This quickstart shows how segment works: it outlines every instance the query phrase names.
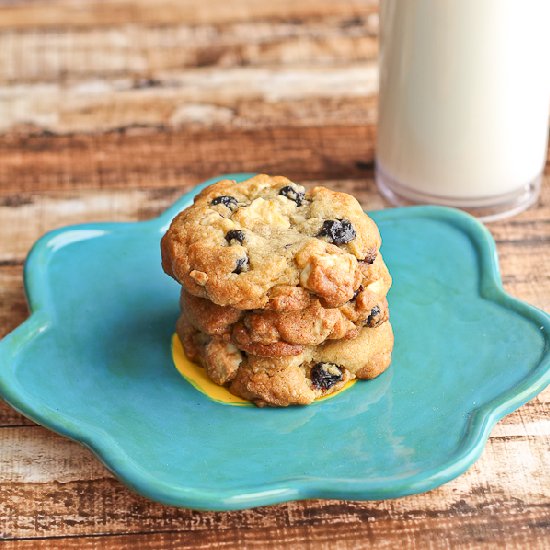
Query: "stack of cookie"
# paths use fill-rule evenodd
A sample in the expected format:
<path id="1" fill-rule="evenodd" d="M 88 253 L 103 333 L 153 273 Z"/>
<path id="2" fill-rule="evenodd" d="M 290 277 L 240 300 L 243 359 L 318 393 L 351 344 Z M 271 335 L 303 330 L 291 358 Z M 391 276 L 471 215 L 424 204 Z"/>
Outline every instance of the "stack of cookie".
<path id="1" fill-rule="evenodd" d="M 162 240 L 163 269 L 182 285 L 180 301 L 181 313 L 176 329 L 188 357 L 202 365 L 211 379 L 234 393 L 259 405 L 282 406 L 307 403 L 341 389 L 352 378 L 375 378 L 390 365 L 393 340 L 386 297 L 392 280 L 379 252 L 380 236 L 377 227 L 352 196 L 320 187 L 308 190 L 284 177 L 259 175 L 241 183 L 225 180 L 209 186 L 196 196 L 194 203 L 175 218 Z"/>

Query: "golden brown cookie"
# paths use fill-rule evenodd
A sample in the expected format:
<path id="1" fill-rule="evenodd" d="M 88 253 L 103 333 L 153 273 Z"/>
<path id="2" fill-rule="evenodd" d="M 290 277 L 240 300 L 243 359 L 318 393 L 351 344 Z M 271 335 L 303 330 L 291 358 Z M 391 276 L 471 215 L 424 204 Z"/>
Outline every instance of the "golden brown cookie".
<path id="1" fill-rule="evenodd" d="M 315 295 L 300 296 L 300 310 L 297 306 L 298 301 L 294 299 L 294 308 L 284 311 L 273 309 L 243 311 L 227 306 L 219 306 L 207 300 L 193 296 L 182 289 L 180 303 L 183 314 L 196 329 L 213 336 L 224 336 L 226 342 L 230 340 L 241 350 L 258 356 L 277 357 L 288 355 L 297 355 L 302 352 L 304 346 L 318 346 L 326 340 L 351 339 L 356 337 L 363 326 L 375 327 L 388 320 L 389 316 L 387 301 L 385 296 L 391 285 L 391 278 L 380 254 L 373 264 L 362 268 L 363 277 L 361 285 L 352 299 L 339 308 L 326 308 Z"/>
<path id="2" fill-rule="evenodd" d="M 242 352 L 229 342 L 218 336 L 213 337 L 197 330 L 191 326 L 185 317 L 180 316 L 176 324 L 176 332 L 181 341 L 188 358 L 204 367 L 209 378 L 219 385 L 223 385 L 229 382 L 235 377 L 242 362 Z"/>
<path id="3" fill-rule="evenodd" d="M 375 328 L 363 328 L 355 339 L 328 342 L 320 346 L 305 347 L 299 355 L 274 358 L 260 357 L 243 353 L 230 343 L 217 336 L 212 337 L 196 331 L 182 316 L 178 322 L 178 334 L 182 340 L 186 354 L 205 368 L 208 376 L 218 384 L 227 385 L 232 393 L 260 405 L 278 406 L 303 405 L 338 390 L 349 380 L 356 378 L 374 378 L 383 372 L 390 364 L 393 344 L 393 335 L 390 323 L 386 322 Z"/>
<path id="4" fill-rule="evenodd" d="M 380 246 L 380 237 L 376 225 L 363 211 L 356 199 L 349 195 L 317 186 L 309 191 L 281 176 L 258 175 L 242 183 L 226 180 L 207 187 L 195 197 L 194 204 L 176 216 L 161 242 L 163 269 L 182 284 L 190 294 L 208 299 L 216 304 L 241 309 L 264 309 L 270 302 L 274 308 L 298 307 L 305 294 L 288 290 L 296 287 L 322 299 L 324 307 L 339 307 L 351 299 L 361 283 L 365 263 L 373 262 Z"/>

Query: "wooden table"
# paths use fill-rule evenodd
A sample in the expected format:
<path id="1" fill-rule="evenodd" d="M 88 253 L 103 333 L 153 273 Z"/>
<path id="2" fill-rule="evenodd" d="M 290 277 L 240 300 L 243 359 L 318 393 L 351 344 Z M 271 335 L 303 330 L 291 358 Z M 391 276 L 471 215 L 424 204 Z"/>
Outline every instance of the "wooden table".
<path id="1" fill-rule="evenodd" d="M 46 231 L 71 223 L 107 220 L 144 220 L 156 215 L 199 180 L 230 171 L 262 171 L 285 174 L 298 181 L 323 183 L 356 194 L 366 208 L 386 207 L 373 182 L 377 73 L 377 5 L 376 1 L 292 0 L 180 0 L 143 1 L 1 0 L 0 5 L 0 337 L 12 330 L 28 316 L 22 284 L 22 263 L 32 243 Z M 497 424 L 481 458 L 465 475 L 427 494 L 380 502 L 307 501 L 232 513 L 202 513 L 158 505 L 127 490 L 85 449 L 31 422 L 0 403 L 0 537 L 6 540 L 4 548 L 189 548 L 232 547 L 309 548 L 477 547 L 550 548 L 549 390 Z M 548 169 L 539 205 L 513 219 L 489 225 L 497 241 L 504 285 L 511 294 L 550 311 L 550 173 Z"/>

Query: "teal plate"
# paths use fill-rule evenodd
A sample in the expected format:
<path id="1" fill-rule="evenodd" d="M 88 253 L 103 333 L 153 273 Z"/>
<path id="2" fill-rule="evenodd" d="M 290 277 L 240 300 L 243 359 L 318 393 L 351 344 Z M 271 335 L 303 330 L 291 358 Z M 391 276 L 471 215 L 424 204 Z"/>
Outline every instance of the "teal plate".
<path id="1" fill-rule="evenodd" d="M 376 380 L 358 383 L 335 398 L 309 406 L 274 409 L 229 406 L 211 400 L 188 383 L 172 365 L 170 342 L 178 312 L 178 285 L 161 271 L 159 241 L 174 215 L 192 202 L 194 194 L 217 177 L 184 196 L 159 218 L 139 223 L 104 223 L 81 225 L 53 231 L 37 241 L 25 264 L 25 285 L 32 316 L 0 342 L 0 394 L 15 408 L 38 423 L 88 446 L 120 480 L 143 495 L 167 504 L 212 510 L 232 510 L 305 498 L 384 499 L 430 490 L 464 472 L 479 457 L 493 424 L 541 391 L 550 382 L 549 315 L 503 293 L 493 241 L 487 230 L 473 218 L 452 209 L 425 207 L 392 209 L 372 213 L 383 235 L 383 253 L 395 281 L 389 297 L 396 342 L 392 366 Z M 250 174 L 227 176 L 242 181 Z"/>

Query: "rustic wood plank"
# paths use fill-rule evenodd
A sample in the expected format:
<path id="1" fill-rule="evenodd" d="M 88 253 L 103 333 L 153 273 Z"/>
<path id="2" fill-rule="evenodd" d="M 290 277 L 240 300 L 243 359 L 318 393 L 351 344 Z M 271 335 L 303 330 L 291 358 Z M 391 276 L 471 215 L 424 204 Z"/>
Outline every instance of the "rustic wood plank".
<path id="1" fill-rule="evenodd" d="M 424 522 L 413 518 L 397 522 L 382 520 L 370 515 L 365 523 L 352 530 L 338 525 L 308 526 L 281 528 L 267 528 L 260 526 L 252 530 L 235 529 L 231 531 L 213 529 L 205 533 L 195 531 L 129 534 L 123 535 L 49 539 L 5 543 L 5 549 L 50 548 L 52 544 L 61 545 L 55 547 L 71 549 L 141 549 L 176 548 L 180 549 L 269 548 L 273 550 L 327 548 L 338 550 L 413 548 L 420 548 L 428 550 L 441 549 L 485 549 L 504 548 L 512 550 L 544 550 L 548 548 L 547 521 L 534 518 L 529 514 L 513 517 L 504 524 L 498 517 L 491 523 L 484 518 L 477 516 L 472 517 L 436 518 Z"/>
<path id="2" fill-rule="evenodd" d="M 364 166 L 374 158 L 374 126 L 325 126 L 321 127 L 283 127 L 249 130 L 188 131 L 184 129 L 139 129 L 95 135 L 53 136 L 43 134 L 34 136 L 0 136 L 0 194 L 29 193 L 41 193 L 53 190 L 71 190 L 75 192 L 87 188 L 107 188 L 111 189 L 182 186 L 192 184 L 218 174 L 241 171 L 283 173 L 297 180 L 327 179 L 360 177 L 365 173 Z"/>
<path id="3" fill-rule="evenodd" d="M 504 288 L 512 295 L 528 302 L 545 311 L 550 311 L 550 270 L 549 243 L 542 240 L 536 244 L 530 244 L 527 248 L 523 242 L 497 242 L 497 250 L 499 254 L 499 262 Z"/>
<path id="4" fill-rule="evenodd" d="M 21 263 L 13 265 L 1 265 L 2 261 L 0 259 L 0 338 L 17 327 L 28 315 L 28 310 L 24 296 L 22 274 L 23 276 L 23 268 Z"/>
<path id="5" fill-rule="evenodd" d="M 352 16 L 349 12 L 323 19 L 307 21 L 291 20 L 283 22 L 249 21 L 226 24 L 179 24 L 173 21 L 166 25 L 137 24 L 100 28 L 85 29 L 72 27 L 63 29 L 0 30 L 0 83 L 56 82 L 64 83 L 82 80 L 132 77 L 136 86 L 159 85 L 154 76 L 192 67 L 273 67 L 280 64 L 289 67 L 306 63 L 311 67 L 376 59 L 378 51 L 378 17 L 375 13 Z"/>
<path id="6" fill-rule="evenodd" d="M 216 24 L 240 21 L 260 21 L 264 20 L 279 21 L 317 19 L 322 17 L 344 15 L 351 17 L 376 11 L 378 6 L 377 0 L 343 0 L 336 2 L 332 0 L 304 0 L 297 2 L 290 0 L 279 0 L 275 2 L 265 2 L 261 0 L 213 0 L 203 3 L 192 0 L 158 0 L 153 3 L 143 0 L 111 0 L 107 2 L 99 2 L 92 0 L 83 0 L 76 2 L 69 0 L 43 0 L 28 2 L 20 0 L 0 3 L 0 28 L 12 29 L 45 28 L 58 29 L 80 27 L 100 27 L 133 23 L 145 23 L 151 25 L 164 25 L 176 22 L 192 24 Z"/>
<path id="7" fill-rule="evenodd" d="M 94 481 L 113 477 L 87 449 L 78 444 L 36 425 L 20 427 L 3 427 L 0 431 L 3 442 L 3 452 L 0 458 L 0 470 L 2 474 L 2 488 L 8 483 L 15 484 L 67 483 L 72 482 L 79 482 L 83 480 Z"/>
<path id="8" fill-rule="evenodd" d="M 0 399 L 0 428 L 8 427 L 14 427 L 31 426 L 35 425 L 34 423 L 20 414 L 12 408 L 6 403 Z M 0 437 L 0 443 L 2 440 Z"/>
<path id="9" fill-rule="evenodd" d="M 64 226 L 88 222 L 116 221 L 120 222 L 144 220 L 157 215 L 186 191 L 190 186 L 178 188 L 125 191 L 121 190 L 93 192 L 85 191 L 75 195 L 71 190 L 65 193 L 8 195 L 0 198 L 0 216 L 3 226 L 3 237 L 5 241 L 0 248 L 0 278 L 4 267 L 8 268 L 3 277 L 10 278 L 4 281 L 6 288 L 19 282 L 22 274 L 20 269 L 16 269 L 23 261 L 35 241 L 46 232 Z M 15 201 L 19 201 L 17 206 L 10 206 Z"/>
<path id="10" fill-rule="evenodd" d="M 157 79 L 142 85 L 138 80 L 90 81 L 64 86 L 38 84 L 0 87 L 2 97 L 0 131 L 28 132 L 30 127 L 35 134 L 41 131 L 56 133 L 96 132 L 135 127 L 184 127 L 188 130 L 225 127 L 246 128 L 261 128 L 281 125 L 306 126 L 338 124 L 343 125 L 373 124 L 376 120 L 376 102 L 377 72 L 375 66 L 369 64 L 331 69 L 296 68 L 277 71 L 264 69 L 195 69 Z M 308 94 L 312 99 L 303 100 Z"/>
<path id="11" fill-rule="evenodd" d="M 205 131 L 182 128 L 128 128 L 96 135 L 83 134 L 60 136 L 44 133 L 25 135 L 0 135 L 0 195 L 23 193 L 42 193 L 54 190 L 71 190 L 75 193 L 82 189 L 98 188 L 127 189 L 158 187 L 170 187 L 190 185 L 217 174 L 241 171 L 254 171 L 285 174 L 297 180 L 366 178 L 371 174 L 376 134 L 374 126 L 331 125 L 316 127 L 283 127 Z"/>
<path id="12" fill-rule="evenodd" d="M 172 73 L 142 84 L 136 79 L 90 80 L 69 85 L 39 84 L 12 86 L 0 86 L 0 132 L 12 131 L 19 134 L 47 132 L 56 134 L 101 132 L 126 128 L 161 127 L 191 130 L 230 128 L 261 128 L 281 126 L 354 125 L 374 124 L 376 120 L 376 105 L 377 69 L 373 64 L 330 68 L 286 68 L 282 70 L 252 68 L 236 69 L 189 69 L 182 73 Z"/>
<path id="13" fill-rule="evenodd" d="M 435 529 L 440 525 L 452 526 L 455 532 L 462 524 L 465 530 L 459 534 L 474 543 L 483 525 L 491 529 L 495 542 L 541 540 L 549 519 L 548 480 L 549 455 L 545 447 L 537 444 L 537 438 L 526 430 L 522 436 L 498 436 L 490 439 L 482 457 L 467 473 L 437 490 L 396 500 L 361 503 L 349 501 L 318 501 L 300 502 L 231 513 L 203 513 L 158 505 L 127 490 L 82 447 L 38 427 L 4 428 L 0 431 L 6 453 L 0 459 L 2 478 L 0 485 L 0 523 L 3 539 L 61 536 L 70 537 L 90 534 L 103 535 L 167 531 L 182 534 L 194 531 L 206 535 L 215 528 L 215 533 L 249 530 L 249 536 L 263 528 L 273 530 L 318 528 L 323 540 L 330 540 L 326 527 L 358 534 L 353 540 L 361 540 L 367 530 L 374 529 L 372 542 L 383 542 L 405 522 L 410 521 L 410 528 L 419 536 Z M 497 521 L 487 522 L 488 515 L 498 509 Z M 536 532 L 525 529 L 529 524 Z"/>

